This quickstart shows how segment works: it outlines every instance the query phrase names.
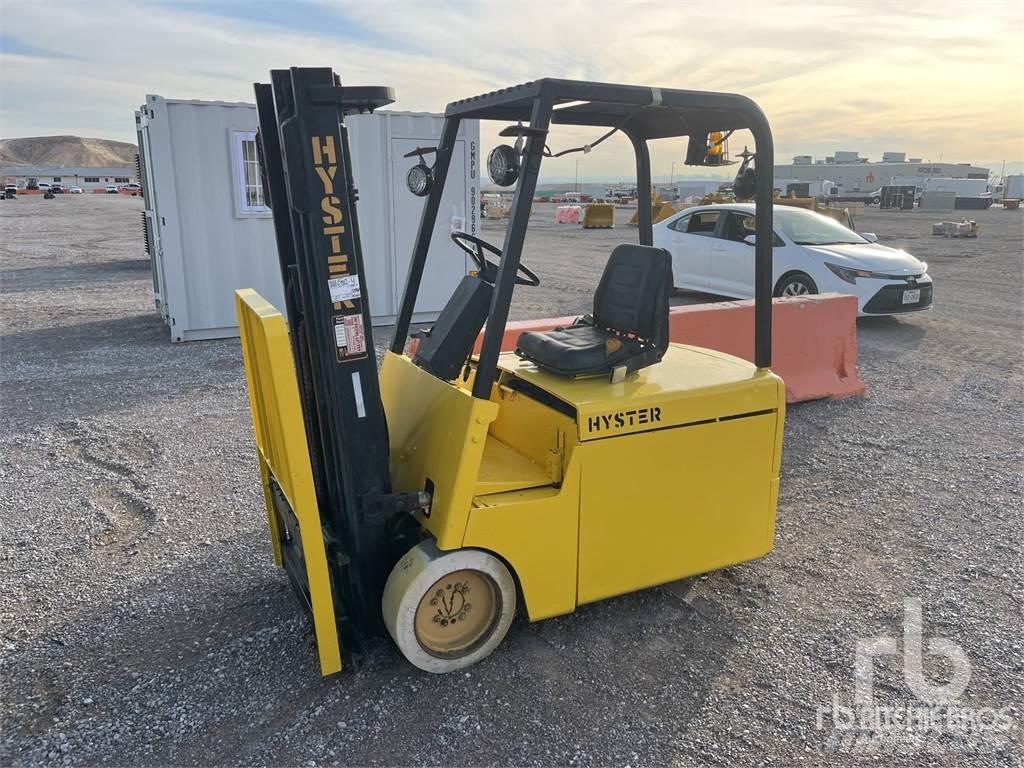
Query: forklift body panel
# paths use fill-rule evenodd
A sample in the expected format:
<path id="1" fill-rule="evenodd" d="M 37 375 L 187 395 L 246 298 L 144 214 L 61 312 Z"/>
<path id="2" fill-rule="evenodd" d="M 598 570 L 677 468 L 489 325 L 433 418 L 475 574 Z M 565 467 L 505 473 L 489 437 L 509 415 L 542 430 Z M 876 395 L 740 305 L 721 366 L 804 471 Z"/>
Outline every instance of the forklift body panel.
<path id="1" fill-rule="evenodd" d="M 439 550 L 478 547 L 501 557 L 517 575 L 530 621 L 570 612 L 579 605 L 764 556 L 773 546 L 785 403 L 784 385 L 778 376 L 733 356 L 673 343 L 662 361 L 611 387 L 605 378 L 569 379 L 546 372 L 508 352 L 499 359 L 502 374 L 487 403 L 471 396 L 472 377 L 455 385 L 439 381 L 403 356 L 387 353 L 380 380 L 391 437 L 392 474 L 397 489 L 433 487 L 434 503 L 429 515 L 418 514 L 421 525 L 435 536 Z"/>
<path id="2" fill-rule="evenodd" d="M 577 606 L 577 589 L 581 472 L 582 463 L 578 455 L 570 458 L 560 487 L 551 486 L 479 496 L 474 499 L 463 546 L 484 549 L 496 554 L 511 566 L 519 583 L 528 618 L 531 622 L 572 612 Z"/>
<path id="3" fill-rule="evenodd" d="M 708 349 L 672 343 L 659 364 L 644 369 L 618 384 L 609 385 L 607 377 L 571 379 L 541 370 L 537 366 L 510 353 L 501 355 L 498 366 L 502 371 L 523 380 L 572 407 L 577 414 L 579 440 L 585 441 L 730 417 L 776 408 L 778 376 L 734 356 Z"/>
<path id="4" fill-rule="evenodd" d="M 433 496 L 429 514 L 419 514 L 420 523 L 436 538 L 438 548 L 443 550 L 461 547 L 487 438 L 488 426 L 497 417 L 498 408 L 494 403 L 472 397 L 469 392 L 442 380 L 415 365 L 407 357 L 386 353 L 380 374 L 381 392 L 389 427 L 391 470 L 394 487 L 411 491 L 428 489 Z"/>
<path id="5" fill-rule="evenodd" d="M 571 380 L 545 372 L 509 353 L 499 358 L 502 375 L 496 392 L 503 409 L 491 428 L 511 448 L 538 463 L 553 450 L 565 464 L 562 488 L 477 496 L 463 546 L 485 547 L 506 559 L 518 575 L 530 621 L 570 611 L 576 606 L 767 555 L 773 545 L 785 409 L 785 386 L 778 376 L 735 357 L 701 348 L 672 344 L 662 361 L 611 387 L 604 378 Z M 563 535 L 561 523 L 572 520 L 574 512 L 579 517 Z M 568 562 L 577 563 L 576 573 L 568 574 Z M 543 531 L 544 543 L 538 546 L 536 531 Z"/>

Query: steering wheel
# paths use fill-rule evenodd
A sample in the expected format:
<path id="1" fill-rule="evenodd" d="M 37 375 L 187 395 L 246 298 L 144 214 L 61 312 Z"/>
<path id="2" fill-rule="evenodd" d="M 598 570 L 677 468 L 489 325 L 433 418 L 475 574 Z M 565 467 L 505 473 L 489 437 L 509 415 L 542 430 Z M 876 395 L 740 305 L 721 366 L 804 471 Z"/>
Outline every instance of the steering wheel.
<path id="1" fill-rule="evenodd" d="M 461 231 L 451 233 L 451 239 L 458 247 L 468 254 L 479 269 L 481 278 L 493 285 L 497 275 L 499 264 L 487 258 L 484 252 L 489 252 L 500 260 L 502 256 L 502 251 L 492 244 L 480 238 Z M 514 281 L 516 285 L 538 286 L 540 282 L 539 277 L 520 262 L 518 266 L 518 272 Z"/>

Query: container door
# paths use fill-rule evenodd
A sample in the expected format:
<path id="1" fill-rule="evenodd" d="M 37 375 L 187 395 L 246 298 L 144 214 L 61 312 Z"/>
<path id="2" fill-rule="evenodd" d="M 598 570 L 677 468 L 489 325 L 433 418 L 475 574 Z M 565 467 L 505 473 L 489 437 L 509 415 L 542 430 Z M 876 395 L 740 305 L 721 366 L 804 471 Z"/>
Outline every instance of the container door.
<path id="1" fill-rule="evenodd" d="M 139 112 L 137 116 L 138 127 L 137 131 L 138 143 L 137 167 L 143 195 L 143 206 L 142 219 L 145 250 L 151 261 L 151 267 L 155 305 L 162 310 L 162 314 L 166 316 L 160 221 L 157 214 L 155 184 L 153 183 L 150 140 L 148 119 Z"/>
<path id="2" fill-rule="evenodd" d="M 469 268 L 467 256 L 449 239 L 453 230 L 469 231 L 467 204 L 467 173 L 464 140 L 458 140 L 453 153 L 443 197 L 431 242 L 413 318 L 414 322 L 428 322 L 435 319 Z M 392 169 L 392 198 L 396 256 L 395 287 L 395 307 L 400 304 L 425 199 L 414 195 L 406 187 L 406 175 L 417 159 L 403 157 L 407 152 L 431 143 L 423 140 L 393 138 L 391 147 Z M 432 161 L 432 156 L 427 156 L 428 163 Z"/>

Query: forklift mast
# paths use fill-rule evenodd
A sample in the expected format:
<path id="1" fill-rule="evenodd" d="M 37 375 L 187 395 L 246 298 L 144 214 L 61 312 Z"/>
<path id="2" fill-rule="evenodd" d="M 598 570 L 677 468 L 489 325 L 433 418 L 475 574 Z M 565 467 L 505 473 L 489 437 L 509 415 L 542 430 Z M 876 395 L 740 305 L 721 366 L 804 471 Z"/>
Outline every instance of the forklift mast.
<path id="1" fill-rule="evenodd" d="M 403 539 L 393 523 L 403 503 L 416 503 L 408 494 L 391 496 L 387 429 L 380 393 L 360 239 L 348 136 L 344 121 L 346 114 L 369 112 L 393 101 L 393 90 L 383 87 L 345 88 L 330 68 L 293 68 L 271 71 L 271 84 L 255 84 L 259 123 L 259 142 L 265 196 L 272 211 L 286 301 L 286 312 L 315 489 L 326 549 L 336 620 L 347 650 L 358 650 L 360 637 L 383 632 L 379 598 L 389 570 L 403 548 Z M 284 524 L 281 539 L 284 565 L 298 594 L 310 602 L 300 534 L 286 530 L 294 515 L 279 509 Z"/>

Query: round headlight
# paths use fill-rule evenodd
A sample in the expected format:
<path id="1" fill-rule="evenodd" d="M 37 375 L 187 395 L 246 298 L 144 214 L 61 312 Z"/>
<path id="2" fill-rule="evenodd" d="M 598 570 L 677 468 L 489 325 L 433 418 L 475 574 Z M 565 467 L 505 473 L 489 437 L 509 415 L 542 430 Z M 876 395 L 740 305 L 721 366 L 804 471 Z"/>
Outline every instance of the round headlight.
<path id="1" fill-rule="evenodd" d="M 517 180 L 519 171 L 519 159 L 516 150 L 508 145 L 498 145 L 489 153 L 487 164 L 490 177 L 495 184 L 503 187 L 512 185 Z"/>
<path id="2" fill-rule="evenodd" d="M 408 189 L 416 196 L 426 196 L 430 192 L 433 182 L 433 176 L 430 168 L 421 162 L 409 169 L 406 180 Z"/>

